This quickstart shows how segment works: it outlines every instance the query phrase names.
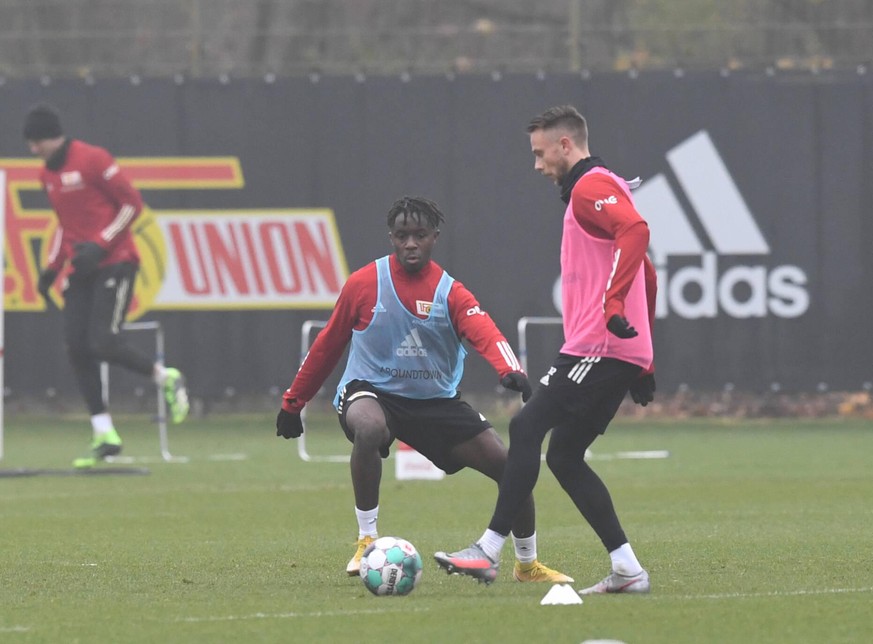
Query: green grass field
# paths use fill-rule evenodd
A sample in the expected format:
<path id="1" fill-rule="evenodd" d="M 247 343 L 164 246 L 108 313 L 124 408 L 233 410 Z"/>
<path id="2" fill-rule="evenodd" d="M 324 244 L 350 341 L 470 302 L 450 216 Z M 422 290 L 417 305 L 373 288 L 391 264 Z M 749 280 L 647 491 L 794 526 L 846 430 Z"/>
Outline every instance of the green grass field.
<path id="1" fill-rule="evenodd" d="M 873 632 L 873 425 L 859 421 L 617 422 L 595 446 L 594 466 L 608 484 L 628 533 L 653 582 L 650 596 L 588 596 L 581 606 L 539 606 L 548 587 L 511 581 L 511 547 L 506 547 L 500 579 L 489 587 L 438 570 L 431 553 L 465 546 L 481 534 L 492 510 L 497 488 L 478 474 L 464 472 L 437 482 L 395 480 L 393 458 L 385 466 L 379 532 L 409 538 L 422 553 L 426 566 L 420 586 L 408 597 L 376 598 L 343 572 L 357 534 L 347 464 L 301 462 L 295 442 L 275 438 L 271 415 L 212 418 L 171 428 L 172 452 L 192 457 L 188 464 L 160 463 L 156 429 L 138 417 L 116 418 L 128 455 L 151 457 L 144 476 L 24 476 L 0 478 L 0 642 L 481 642 L 577 643 L 608 638 L 629 644 L 735 642 L 870 642 Z M 540 559 L 576 577 L 575 589 L 592 584 L 608 572 L 608 557 L 544 466 L 536 492 Z M 66 469 L 90 438 L 86 419 L 7 417 L 3 470 L 26 468 Z M 312 419 L 306 447 L 314 454 L 346 454 L 350 448 L 330 417 Z M 605 459 L 622 450 L 670 450 L 665 460 Z"/>

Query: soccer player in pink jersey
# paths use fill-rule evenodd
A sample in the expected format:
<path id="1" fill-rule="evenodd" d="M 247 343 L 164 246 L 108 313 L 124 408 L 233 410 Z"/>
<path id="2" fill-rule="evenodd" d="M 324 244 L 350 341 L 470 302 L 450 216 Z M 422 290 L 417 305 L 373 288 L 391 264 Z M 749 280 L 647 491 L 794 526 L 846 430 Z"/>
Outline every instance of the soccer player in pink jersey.
<path id="1" fill-rule="evenodd" d="M 652 400 L 655 387 L 653 364 L 652 329 L 655 311 L 656 273 L 647 255 L 649 228 L 634 206 L 629 183 L 607 169 L 601 158 L 590 155 L 586 119 L 572 106 L 552 107 L 530 121 L 527 129 L 537 171 L 556 182 L 565 205 L 561 251 L 562 313 L 565 341 L 554 362 L 529 401 L 511 421 L 509 454 L 492 520 L 479 541 L 456 553 L 439 552 L 434 555 L 440 567 L 489 583 L 496 579 L 501 551 L 521 502 L 531 494 L 539 476 L 541 447 L 547 433 L 552 430 L 546 457 L 547 464 L 609 553 L 613 569 L 606 578 L 580 593 L 645 593 L 651 589 L 648 574 L 638 560 L 624 532 L 605 484 L 584 460 L 587 448 L 605 431 L 628 391 L 635 402 L 645 406 Z"/>

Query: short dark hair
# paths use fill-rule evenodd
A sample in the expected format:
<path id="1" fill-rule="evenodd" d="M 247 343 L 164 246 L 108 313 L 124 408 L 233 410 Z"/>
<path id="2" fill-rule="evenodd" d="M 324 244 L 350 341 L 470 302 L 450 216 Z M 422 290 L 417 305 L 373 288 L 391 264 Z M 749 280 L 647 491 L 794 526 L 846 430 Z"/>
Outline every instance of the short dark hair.
<path id="1" fill-rule="evenodd" d="M 588 130 L 586 120 L 578 110 L 571 105 L 562 105 L 549 108 L 539 115 L 532 118 L 527 127 L 526 132 L 531 133 L 537 130 L 563 129 L 568 132 L 577 145 L 588 145 Z"/>
<path id="2" fill-rule="evenodd" d="M 431 200 L 422 197 L 408 196 L 404 196 L 394 202 L 388 212 L 387 222 L 389 229 L 393 226 L 398 216 L 403 215 L 405 223 L 408 218 L 412 216 L 417 216 L 421 219 L 430 227 L 436 230 L 439 230 L 439 225 L 445 221 L 445 217 L 436 203 Z"/>

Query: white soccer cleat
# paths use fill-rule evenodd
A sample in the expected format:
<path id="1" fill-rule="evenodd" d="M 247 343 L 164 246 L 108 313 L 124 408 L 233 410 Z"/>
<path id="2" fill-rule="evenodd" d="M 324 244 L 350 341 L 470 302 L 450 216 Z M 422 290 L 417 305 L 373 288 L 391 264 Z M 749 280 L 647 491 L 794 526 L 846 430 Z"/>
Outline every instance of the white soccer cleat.
<path id="1" fill-rule="evenodd" d="M 644 568 L 641 572 L 633 576 L 625 576 L 613 571 L 603 580 L 592 586 L 578 591 L 580 595 L 602 594 L 613 593 L 636 593 L 641 594 L 650 592 L 650 585 L 648 573 Z"/>
<path id="2" fill-rule="evenodd" d="M 478 544 L 475 543 L 469 547 L 454 553 L 439 552 L 435 553 L 434 557 L 439 566 L 446 570 L 448 574 L 460 574 L 470 576 L 488 585 L 497 579 L 499 568 L 499 563 L 491 559 Z"/>

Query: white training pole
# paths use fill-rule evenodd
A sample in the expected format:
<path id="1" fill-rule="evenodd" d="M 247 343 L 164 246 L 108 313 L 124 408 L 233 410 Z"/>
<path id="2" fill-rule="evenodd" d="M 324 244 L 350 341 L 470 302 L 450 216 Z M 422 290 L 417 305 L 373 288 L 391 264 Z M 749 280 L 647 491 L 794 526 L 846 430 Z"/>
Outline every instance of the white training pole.
<path id="1" fill-rule="evenodd" d="M 342 463 L 349 462 L 351 456 L 345 455 L 338 455 L 316 456 L 309 454 L 306 447 L 306 432 L 304 429 L 304 433 L 297 439 L 298 453 L 301 459 L 306 462 L 333 462 Z M 327 321 L 317 320 L 306 320 L 301 327 L 300 364 L 302 364 L 308 352 L 314 338 L 312 333 L 314 329 L 322 329 L 327 325 Z M 305 426 L 306 409 L 305 406 L 301 413 L 301 419 Z"/>
<path id="2" fill-rule="evenodd" d="M 526 316 L 519 319 L 517 324 L 517 328 L 519 340 L 519 360 L 523 370 L 528 373 L 527 329 L 528 325 L 560 325 L 563 321 L 561 317 Z"/>
<path id="3" fill-rule="evenodd" d="M 4 346 L 4 322 L 5 308 L 4 304 L 5 298 L 5 262 L 4 258 L 5 240 L 5 211 L 7 194 L 6 187 L 6 172 L 0 168 L 0 460 L 2 460 L 4 452 L 4 434 L 3 430 L 4 424 Z"/>
<path id="4" fill-rule="evenodd" d="M 439 480 L 445 477 L 445 472 L 436 467 L 432 462 L 411 447 L 398 440 L 395 444 L 395 477 L 399 480 L 421 479 L 426 480 Z M 306 446 L 306 430 L 298 439 L 298 453 L 301 459 L 306 462 L 324 462 L 347 463 L 351 460 L 349 455 L 335 455 L 315 456 L 308 453 Z M 308 320 L 303 323 L 301 330 L 300 363 L 304 361 L 314 338 L 312 330 L 325 328 L 327 321 L 315 320 Z M 301 418 L 305 425 L 306 407 L 301 411 Z"/>

